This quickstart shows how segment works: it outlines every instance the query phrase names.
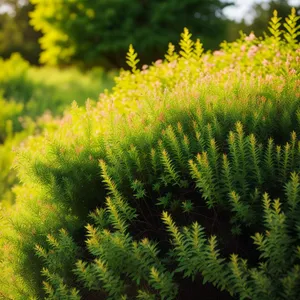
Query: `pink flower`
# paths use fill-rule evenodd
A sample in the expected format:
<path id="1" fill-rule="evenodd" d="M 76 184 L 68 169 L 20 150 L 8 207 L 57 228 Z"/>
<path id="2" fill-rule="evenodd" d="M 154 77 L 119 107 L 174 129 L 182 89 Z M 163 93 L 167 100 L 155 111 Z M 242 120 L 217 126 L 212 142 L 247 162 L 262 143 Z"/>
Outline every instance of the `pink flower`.
<path id="1" fill-rule="evenodd" d="M 265 67 L 266 66 L 270 63 L 265 59 L 262 61 L 262 63 Z"/>
<path id="2" fill-rule="evenodd" d="M 249 58 L 254 57 L 257 51 L 258 51 L 258 47 L 254 45 L 252 46 L 251 47 L 248 52 L 248 56 Z"/>
<path id="3" fill-rule="evenodd" d="M 246 42 L 247 41 L 251 41 L 250 42 L 256 39 L 256 37 L 254 33 L 252 32 L 251 31 L 250 35 L 245 37 Z"/>
<path id="4" fill-rule="evenodd" d="M 246 49 L 246 45 L 242 45 L 240 48 L 240 49 L 243 53 Z"/>
<path id="5" fill-rule="evenodd" d="M 224 52 L 217 50 L 218 51 L 214 51 L 213 54 L 215 56 L 220 56 L 224 55 Z"/>

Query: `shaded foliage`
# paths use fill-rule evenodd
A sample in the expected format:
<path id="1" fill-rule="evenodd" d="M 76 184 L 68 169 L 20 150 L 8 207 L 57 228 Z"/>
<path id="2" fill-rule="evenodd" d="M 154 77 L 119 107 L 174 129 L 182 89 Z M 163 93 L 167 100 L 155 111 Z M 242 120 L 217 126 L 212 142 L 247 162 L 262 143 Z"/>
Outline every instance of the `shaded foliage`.
<path id="1" fill-rule="evenodd" d="M 41 51 L 40 46 L 37 40 L 41 37 L 41 33 L 34 30 L 32 26 L 29 23 L 29 13 L 33 11 L 34 7 L 29 1 L 9 0 L 1 0 L 0 5 L 8 5 L 8 12 L 0 14 L 0 56 L 4 58 L 9 58 L 13 52 L 19 52 L 22 56 L 32 64 L 38 64 L 39 60 L 39 56 Z"/>
<path id="2" fill-rule="evenodd" d="M 41 57 L 41 62 L 51 64 L 61 64 L 78 63 L 87 66 L 95 64 L 100 64 L 107 67 L 116 66 L 124 66 L 123 58 L 126 53 L 129 44 L 135 44 L 144 62 L 149 63 L 163 55 L 167 42 L 177 42 L 179 33 L 186 25 L 198 37 L 202 39 L 208 48 L 216 48 L 225 37 L 226 22 L 221 10 L 229 4 L 217 0 L 199 1 L 192 0 L 178 1 L 174 0 L 162 1 L 135 0 L 130 2 L 126 1 L 112 0 L 91 1 L 79 0 L 66 2 L 62 1 L 47 2 L 38 0 L 31 0 L 36 5 L 35 10 L 31 13 L 32 23 L 35 29 L 42 31 L 44 36 L 40 39 L 43 51 Z"/>

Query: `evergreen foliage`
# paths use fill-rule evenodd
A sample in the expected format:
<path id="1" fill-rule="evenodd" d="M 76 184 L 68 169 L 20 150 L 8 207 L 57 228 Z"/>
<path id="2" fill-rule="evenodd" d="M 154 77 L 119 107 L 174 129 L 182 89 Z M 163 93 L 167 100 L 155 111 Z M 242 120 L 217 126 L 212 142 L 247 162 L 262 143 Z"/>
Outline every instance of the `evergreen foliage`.
<path id="1" fill-rule="evenodd" d="M 257 40 L 254 35 L 244 36 L 232 43 L 223 43 L 220 50 L 214 53 L 204 53 L 200 41 L 192 42 L 188 30 L 184 29 L 178 55 L 171 43 L 165 61 L 159 61 L 140 70 L 136 68 L 137 55 L 131 46 L 127 56 L 132 72 L 122 71 L 111 94 L 105 91 L 97 103 L 87 102 L 85 109 L 74 104 L 71 111 L 62 118 L 59 130 L 30 139 L 24 148 L 19 150 L 16 165 L 22 185 L 16 188 L 17 202 L 13 209 L 1 212 L 0 267 L 5 275 L 0 278 L 1 296 L 14 299 L 185 299 L 198 299 L 199 295 L 219 299 L 297 299 L 300 292 L 300 147 L 299 46 L 279 26 L 280 20 L 275 11 L 270 25 L 272 36 Z M 296 18 L 293 10 L 288 20 Z"/>

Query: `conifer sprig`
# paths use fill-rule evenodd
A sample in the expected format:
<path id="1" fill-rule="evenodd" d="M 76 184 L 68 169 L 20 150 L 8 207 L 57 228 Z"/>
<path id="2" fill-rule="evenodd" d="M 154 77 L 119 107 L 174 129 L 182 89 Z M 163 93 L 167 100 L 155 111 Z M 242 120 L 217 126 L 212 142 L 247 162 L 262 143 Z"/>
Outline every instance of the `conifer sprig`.
<path id="1" fill-rule="evenodd" d="M 278 17 L 278 12 L 275 10 L 274 9 L 273 16 L 269 23 L 269 27 L 268 27 L 270 32 L 274 38 L 276 43 L 279 43 L 280 41 L 280 36 L 282 33 L 281 29 L 280 31 L 281 22 L 280 22 L 282 18 L 280 17 Z"/>
<path id="2" fill-rule="evenodd" d="M 288 43 L 294 48 L 297 46 L 297 37 L 298 37 L 300 33 L 299 28 L 300 30 L 300 25 L 297 25 L 297 23 L 300 18 L 300 16 L 297 16 L 296 13 L 296 9 L 294 8 L 292 8 L 290 15 L 286 18 L 285 19 L 285 23 L 282 25 L 285 27 L 286 31 L 284 34 L 284 36 Z"/>
<path id="3" fill-rule="evenodd" d="M 184 28 L 184 30 L 182 34 L 181 35 L 181 39 L 179 44 L 181 48 L 181 51 L 179 52 L 183 58 L 188 59 L 189 59 L 192 57 L 193 53 L 193 47 L 194 43 L 191 39 L 192 34 L 190 33 L 189 32 L 187 28 Z M 197 47 L 199 48 L 199 44 Z"/>
<path id="4" fill-rule="evenodd" d="M 130 44 L 128 52 L 126 57 L 127 61 L 126 60 L 127 64 L 131 67 L 133 73 L 136 73 L 137 71 L 137 64 L 138 64 L 140 60 L 137 58 L 138 54 L 135 51 L 132 45 L 133 44 Z"/>

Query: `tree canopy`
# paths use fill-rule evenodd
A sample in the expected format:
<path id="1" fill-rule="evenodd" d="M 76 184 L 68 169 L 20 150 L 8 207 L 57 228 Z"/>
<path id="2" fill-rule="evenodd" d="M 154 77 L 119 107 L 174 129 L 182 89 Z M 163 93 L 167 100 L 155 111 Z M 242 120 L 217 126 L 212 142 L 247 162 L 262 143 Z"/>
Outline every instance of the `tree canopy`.
<path id="1" fill-rule="evenodd" d="M 201 39 L 208 48 L 215 48 L 225 38 L 226 28 L 226 21 L 222 13 L 222 9 L 231 4 L 218 0 L 208 0 L 204 1 L 194 0 L 179 1 L 175 0 L 162 1 L 156 0 L 134 0 L 130 1 L 120 0 L 102 0 L 96 1 L 74 0 L 67 1 L 57 0 L 53 1 L 31 0 L 35 7 L 31 15 L 31 23 L 36 30 L 42 30 L 43 36 L 40 40 L 43 52 L 40 59 L 42 63 L 53 64 L 79 63 L 84 65 L 101 64 L 105 66 L 123 66 L 124 58 L 129 44 L 134 44 L 139 53 L 143 53 L 142 61 L 149 62 L 162 56 L 168 42 L 176 43 L 178 39 L 178 34 L 185 26 L 189 28 L 195 36 Z"/>

